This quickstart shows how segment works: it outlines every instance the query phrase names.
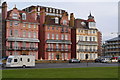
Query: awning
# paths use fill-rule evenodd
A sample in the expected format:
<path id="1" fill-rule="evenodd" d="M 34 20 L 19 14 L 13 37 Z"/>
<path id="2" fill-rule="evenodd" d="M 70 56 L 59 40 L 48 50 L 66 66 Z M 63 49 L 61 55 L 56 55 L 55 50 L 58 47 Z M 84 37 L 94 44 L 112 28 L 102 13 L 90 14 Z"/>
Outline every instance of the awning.
<path id="1" fill-rule="evenodd" d="M 68 44 L 72 44 L 70 40 L 46 40 L 46 43 L 55 43 Z"/>
<path id="2" fill-rule="evenodd" d="M 41 42 L 37 39 L 31 38 L 25 38 L 13 37 L 9 37 L 8 36 L 7 41 L 16 41 L 29 42 Z"/>

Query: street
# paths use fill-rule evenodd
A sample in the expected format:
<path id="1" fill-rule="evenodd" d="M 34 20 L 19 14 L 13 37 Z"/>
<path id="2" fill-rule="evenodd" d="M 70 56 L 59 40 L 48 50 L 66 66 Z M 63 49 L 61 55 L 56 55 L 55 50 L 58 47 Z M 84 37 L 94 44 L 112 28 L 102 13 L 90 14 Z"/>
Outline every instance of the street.
<path id="1" fill-rule="evenodd" d="M 85 63 L 39 63 L 38 65 L 37 63 L 35 67 L 19 68 L 3 68 L 3 70 L 6 69 L 34 69 L 37 68 L 35 69 L 49 68 L 75 68 L 88 67 L 107 67 L 118 66 L 118 63 L 87 63 L 89 64 Z"/>

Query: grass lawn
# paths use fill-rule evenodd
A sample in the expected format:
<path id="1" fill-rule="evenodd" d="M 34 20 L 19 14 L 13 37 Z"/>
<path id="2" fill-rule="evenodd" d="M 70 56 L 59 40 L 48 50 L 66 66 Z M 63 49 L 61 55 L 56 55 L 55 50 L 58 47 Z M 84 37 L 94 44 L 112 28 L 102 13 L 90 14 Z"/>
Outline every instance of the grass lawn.
<path id="1" fill-rule="evenodd" d="M 56 68 L 40 69 L 24 69 L 8 70 L 3 70 L 3 78 L 118 78 L 118 67 L 89 67 L 87 68 Z"/>

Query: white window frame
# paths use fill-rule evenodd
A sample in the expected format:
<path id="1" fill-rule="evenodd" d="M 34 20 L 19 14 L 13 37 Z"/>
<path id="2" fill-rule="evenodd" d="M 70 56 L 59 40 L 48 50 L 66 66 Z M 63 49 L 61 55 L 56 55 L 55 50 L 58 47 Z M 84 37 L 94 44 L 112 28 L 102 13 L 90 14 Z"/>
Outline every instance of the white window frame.
<path id="1" fill-rule="evenodd" d="M 31 24 L 29 22 L 28 27 L 29 28 L 31 28 Z"/>
<path id="2" fill-rule="evenodd" d="M 10 22 L 10 26 L 13 26 L 13 22 L 11 20 Z"/>
<path id="3" fill-rule="evenodd" d="M 68 35 L 65 35 L 65 40 L 68 40 Z"/>
<path id="4" fill-rule="evenodd" d="M 48 12 L 48 8 L 46 8 L 46 12 Z"/>
<path id="5" fill-rule="evenodd" d="M 31 38 L 31 32 L 28 32 L 28 37 Z"/>
<path id="6" fill-rule="evenodd" d="M 53 9 L 53 13 L 55 13 L 55 9 Z"/>
<path id="7" fill-rule="evenodd" d="M 67 25 L 67 21 L 65 20 L 63 20 L 63 25 Z"/>
<path id="8" fill-rule="evenodd" d="M 59 35 L 57 33 L 56 35 L 56 40 L 58 40 L 59 39 Z"/>
<path id="9" fill-rule="evenodd" d="M 14 42 L 14 49 L 18 49 L 18 42 Z"/>
<path id="10" fill-rule="evenodd" d="M 34 28 L 38 27 L 36 26 L 38 25 L 34 24 Z"/>
<path id="11" fill-rule="evenodd" d="M 52 60 L 54 60 L 54 53 L 52 53 Z"/>
<path id="12" fill-rule="evenodd" d="M 49 8 L 51 14 L 52 11 L 52 10 L 53 9 Z"/>
<path id="13" fill-rule="evenodd" d="M 38 37 L 35 35 L 37 35 L 35 31 L 33 34 L 33 38 L 34 38 Z"/>
<path id="14" fill-rule="evenodd" d="M 58 13 L 58 8 L 56 11 L 57 15 Z"/>
<path id="15" fill-rule="evenodd" d="M 26 23 L 23 23 L 23 27 L 26 27 Z"/>
<path id="16" fill-rule="evenodd" d="M 18 14 L 17 13 L 13 13 L 12 16 L 13 19 L 18 19 Z"/>
<path id="17" fill-rule="evenodd" d="M 15 37 L 19 36 L 18 35 L 18 30 L 15 30 L 14 33 Z"/>
<path id="18" fill-rule="evenodd" d="M 23 37 L 26 37 L 26 31 L 23 31 Z"/>
<path id="19" fill-rule="evenodd" d="M 65 56 L 63 52 L 62 54 L 62 60 L 66 59 L 65 58 Z"/>
<path id="20" fill-rule="evenodd" d="M 64 40 L 64 34 L 61 35 L 61 40 Z"/>
<path id="21" fill-rule="evenodd" d="M 38 7 L 38 11 L 40 11 L 40 7 Z"/>
<path id="22" fill-rule="evenodd" d="M 19 22 L 18 21 L 14 21 L 14 26 L 18 26 Z"/>
<path id="23" fill-rule="evenodd" d="M 52 39 L 54 39 L 54 34 L 52 34 Z"/>
<path id="24" fill-rule="evenodd" d="M 11 29 L 10 31 L 10 36 L 12 36 L 13 35 L 13 31 Z"/>
<path id="25" fill-rule="evenodd" d="M 26 20 L 26 13 L 22 13 L 22 20 Z"/>
<path id="26" fill-rule="evenodd" d="M 65 53 L 65 58 L 67 61 L 68 57 L 68 53 Z"/>
<path id="27" fill-rule="evenodd" d="M 47 34 L 47 39 L 50 39 L 50 33 Z"/>
<path id="28" fill-rule="evenodd" d="M 58 24 L 59 22 L 59 18 L 57 17 L 55 17 L 55 23 Z"/>

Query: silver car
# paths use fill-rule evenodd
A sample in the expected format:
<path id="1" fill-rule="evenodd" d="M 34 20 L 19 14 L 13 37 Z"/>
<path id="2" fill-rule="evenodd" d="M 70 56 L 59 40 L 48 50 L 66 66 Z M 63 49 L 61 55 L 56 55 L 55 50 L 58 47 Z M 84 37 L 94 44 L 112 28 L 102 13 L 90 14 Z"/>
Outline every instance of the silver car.
<path id="1" fill-rule="evenodd" d="M 108 63 L 112 61 L 108 58 L 104 58 L 104 60 L 103 58 L 101 62 L 104 63 Z"/>

